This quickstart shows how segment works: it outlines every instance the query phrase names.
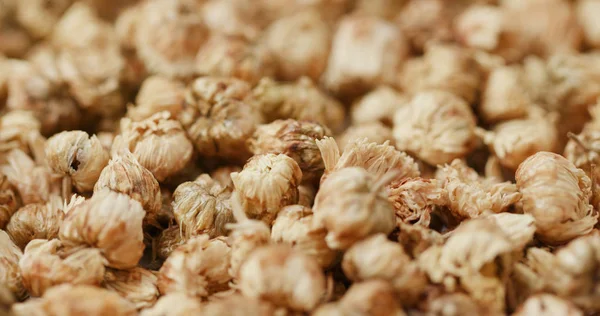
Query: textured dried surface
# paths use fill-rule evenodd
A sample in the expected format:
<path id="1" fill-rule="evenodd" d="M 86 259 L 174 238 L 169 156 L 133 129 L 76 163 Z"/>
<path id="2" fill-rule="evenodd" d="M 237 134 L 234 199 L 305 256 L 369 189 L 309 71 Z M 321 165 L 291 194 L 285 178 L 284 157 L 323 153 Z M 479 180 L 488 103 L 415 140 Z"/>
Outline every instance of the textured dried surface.
<path id="1" fill-rule="evenodd" d="M 40 123 L 32 111 L 14 110 L 4 114 L 0 119 L 0 163 L 5 163 L 6 155 L 13 149 L 20 149 L 26 153 L 35 152 L 37 144 L 44 140 L 40 135 L 41 125 Z"/>
<path id="2" fill-rule="evenodd" d="M 176 117 L 182 109 L 182 105 L 184 100 L 184 86 L 178 82 L 162 76 L 155 75 L 147 78 L 142 84 L 135 100 L 136 107 L 129 107 L 126 115 L 135 121 L 140 121 L 148 118 L 157 113 L 164 111 L 169 111 L 173 117 Z"/>
<path id="3" fill-rule="evenodd" d="M 347 146 L 354 143 L 358 140 L 366 138 L 369 143 L 384 144 L 386 141 L 393 146 L 395 142 L 392 130 L 391 128 L 379 122 L 372 122 L 370 123 L 365 123 L 351 126 L 338 138 L 336 140 L 341 150 L 345 150 Z"/>
<path id="4" fill-rule="evenodd" d="M 16 212 L 19 207 L 19 202 L 15 190 L 11 186 L 6 176 L 0 173 L 0 229 L 4 229 L 8 223 L 12 215 Z"/>
<path id="5" fill-rule="evenodd" d="M 6 175 L 8 181 L 18 192 L 23 204 L 36 203 L 49 201 L 52 195 L 57 195 L 61 192 L 60 179 L 50 173 L 52 172 L 45 166 L 37 165 L 29 156 L 19 149 L 15 149 L 7 155 L 7 164 L 0 166 L 0 171 Z"/>
<path id="6" fill-rule="evenodd" d="M 538 294 L 527 299 L 518 309 L 513 315 L 518 316 L 533 315 L 544 316 L 556 315 L 581 316 L 585 314 L 571 303 L 560 298 L 549 294 Z"/>
<path id="7" fill-rule="evenodd" d="M 154 272 L 137 267 L 129 270 L 108 270 L 104 276 L 104 285 L 108 290 L 113 291 L 119 294 L 135 305 L 137 309 L 147 308 L 153 306 L 158 299 L 159 293 L 157 286 L 157 277 Z"/>
<path id="8" fill-rule="evenodd" d="M 194 297 L 191 297 L 183 293 L 174 292 L 160 297 L 154 306 L 141 311 L 140 316 L 162 316 L 166 315 L 179 316 L 183 316 L 200 314 L 206 308 L 201 307 L 200 300 Z"/>
<path id="9" fill-rule="evenodd" d="M 52 239 L 58 237 L 58 233 L 64 217 L 64 210 L 63 201 L 56 196 L 53 196 L 50 201 L 44 204 L 40 203 L 35 203 L 26 205 L 17 210 L 10 219 L 6 227 L 6 231 L 14 242 L 18 246 L 22 249 L 33 239 Z"/>
<path id="10" fill-rule="evenodd" d="M 8 289 L 15 297 L 20 298 L 25 297 L 26 291 L 22 283 L 22 278 L 20 273 L 18 264 L 21 259 L 23 254 L 20 248 L 13 243 L 8 234 L 2 230 L 0 230 L 0 263 L 2 263 L 2 269 L 0 269 L 0 284 L 8 288 Z"/>
<path id="11" fill-rule="evenodd" d="M 396 110 L 407 104 L 410 100 L 408 97 L 388 86 L 381 86 L 366 94 L 360 99 L 352 105 L 351 114 L 353 124 L 370 123 L 378 121 L 387 125 L 392 125 L 393 116 Z"/>
<path id="12" fill-rule="evenodd" d="M 502 66 L 496 68 L 490 73 L 484 86 L 483 85 L 482 99 L 479 108 L 480 113 L 484 120 L 488 122 L 494 122 L 519 118 L 526 116 L 528 107 L 532 106 L 535 100 L 527 88 L 527 81 L 522 68 L 515 66 Z"/>
<path id="13" fill-rule="evenodd" d="M 403 32 L 415 49 L 422 51 L 428 42 L 444 41 L 450 39 L 452 35 L 451 32 L 452 15 L 451 6 L 455 3 L 442 0 L 424 0 L 420 1 L 410 1 L 403 6 L 399 15 L 397 15 L 396 21 Z"/>
<path id="14" fill-rule="evenodd" d="M 170 255 L 176 248 L 185 243 L 185 240 L 182 235 L 181 229 L 177 226 L 172 226 L 162 231 L 158 237 L 156 243 L 156 254 L 159 258 L 164 259 L 168 258 Z"/>
<path id="15" fill-rule="evenodd" d="M 440 185 L 436 179 L 426 179 L 417 177 L 415 178 L 406 178 L 400 181 L 392 183 L 388 188 L 388 198 L 392 204 L 396 213 L 396 217 L 400 220 L 406 223 L 411 223 L 428 227 L 431 219 L 431 213 L 434 209 L 436 205 L 443 205 L 447 203 L 447 193 Z"/>

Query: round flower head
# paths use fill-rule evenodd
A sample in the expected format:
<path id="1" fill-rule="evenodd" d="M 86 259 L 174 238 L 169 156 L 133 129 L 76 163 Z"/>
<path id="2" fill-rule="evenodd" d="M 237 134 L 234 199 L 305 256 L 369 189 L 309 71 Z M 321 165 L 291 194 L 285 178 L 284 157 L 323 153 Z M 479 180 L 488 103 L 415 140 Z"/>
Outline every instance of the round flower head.
<path id="1" fill-rule="evenodd" d="M 362 124 L 379 122 L 389 126 L 393 126 L 393 116 L 396 110 L 407 104 L 410 100 L 408 96 L 403 94 L 388 86 L 381 86 L 368 93 L 353 104 L 351 110 L 351 116 L 353 124 Z"/>
<path id="2" fill-rule="evenodd" d="M 494 69 L 489 75 L 483 88 L 482 99 L 479 105 L 479 113 L 486 122 L 493 123 L 500 121 L 523 118 L 527 115 L 528 108 L 534 105 L 534 101 L 527 88 L 526 75 L 523 68 L 515 66 L 502 66 Z"/>
<path id="3" fill-rule="evenodd" d="M 0 117 L 0 163 L 5 163 L 6 155 L 13 149 L 19 149 L 25 152 L 37 156 L 37 144 L 42 144 L 38 147 L 43 147 L 42 143 L 46 140 L 40 135 L 41 128 L 41 124 L 32 111 L 13 110 Z"/>
<path id="4" fill-rule="evenodd" d="M 26 291 L 23 285 L 20 271 L 18 266 L 23 254 L 20 248 L 14 244 L 8 234 L 2 230 L 0 230 L 0 261 L 3 265 L 2 269 L 0 269 L 0 283 L 7 287 L 10 292 L 17 298 L 24 298 L 26 295 Z"/>
<path id="5" fill-rule="evenodd" d="M 447 201 L 445 189 L 440 188 L 439 181 L 435 179 L 426 179 L 419 177 L 407 178 L 392 183 L 388 188 L 389 199 L 394 208 L 398 219 L 406 223 L 412 223 L 428 228 L 431 220 L 431 214 L 435 207 L 439 205 L 445 205 Z"/>
<path id="6" fill-rule="evenodd" d="M 104 286 L 109 290 L 119 294 L 135 305 L 136 309 L 148 308 L 154 305 L 158 298 L 159 294 L 157 286 L 157 277 L 154 272 L 138 267 L 128 270 L 107 270 L 104 276 Z"/>
<path id="7" fill-rule="evenodd" d="M 160 76 L 151 76 L 144 80 L 136 97 L 135 102 L 136 105 L 128 108 L 127 116 L 136 121 L 140 121 L 148 118 L 157 113 L 164 111 L 170 112 L 173 117 L 177 117 L 182 108 L 185 90 L 183 85 L 176 81 Z"/>
<path id="8" fill-rule="evenodd" d="M 53 196 L 49 202 L 45 203 L 34 203 L 23 206 L 11 217 L 6 227 L 6 231 L 11 237 L 15 244 L 22 249 L 33 239 L 52 239 L 57 237 L 61 225 L 64 217 L 64 207 L 63 202 L 58 196 Z"/>
<path id="9" fill-rule="evenodd" d="M 213 33 L 223 34 L 228 36 L 244 38 L 250 40 L 255 40 L 260 33 L 259 16 L 260 10 L 260 6 L 241 0 L 227 0 L 223 1 L 217 0 L 210 0 L 203 3 L 202 11 L 204 22 L 211 31 Z"/>

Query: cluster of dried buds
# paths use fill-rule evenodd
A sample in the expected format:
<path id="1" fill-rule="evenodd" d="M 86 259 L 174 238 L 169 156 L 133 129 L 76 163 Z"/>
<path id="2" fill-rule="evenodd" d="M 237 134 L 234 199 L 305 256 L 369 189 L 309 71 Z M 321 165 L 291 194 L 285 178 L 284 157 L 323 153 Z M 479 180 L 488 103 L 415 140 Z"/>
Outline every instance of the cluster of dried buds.
<path id="1" fill-rule="evenodd" d="M 20 316 L 141 315 L 314 315 L 319 316 L 368 315 L 594 315 L 600 313 L 600 65 L 600 0 L 0 0 L 0 315 Z"/>

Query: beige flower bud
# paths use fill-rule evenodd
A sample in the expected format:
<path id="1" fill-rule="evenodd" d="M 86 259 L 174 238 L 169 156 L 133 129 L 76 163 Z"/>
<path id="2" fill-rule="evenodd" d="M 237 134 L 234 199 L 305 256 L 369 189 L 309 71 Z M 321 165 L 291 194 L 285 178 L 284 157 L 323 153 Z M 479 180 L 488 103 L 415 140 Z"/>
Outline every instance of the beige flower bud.
<path id="1" fill-rule="evenodd" d="M 454 30 L 457 35 L 457 41 L 468 47 L 476 48 L 497 53 L 510 59 L 511 56 L 506 53 L 510 45 L 517 50 L 522 48 L 519 41 L 507 36 L 508 27 L 503 24 L 508 23 L 506 11 L 500 7 L 492 5 L 479 4 L 468 7 L 458 15 L 454 26 Z"/>
<path id="2" fill-rule="evenodd" d="M 352 122 L 355 124 L 361 124 L 379 122 L 389 126 L 393 125 L 393 117 L 396 110 L 407 104 L 411 100 L 405 95 L 400 93 L 394 89 L 388 86 L 380 86 L 365 95 L 352 105 L 351 114 Z"/>
<path id="3" fill-rule="evenodd" d="M 162 295 L 174 292 L 182 292 L 192 296 L 204 297 L 210 294 L 224 290 L 228 288 L 228 283 L 231 278 L 228 272 L 230 264 L 231 249 L 222 238 L 211 239 L 206 235 L 200 235 L 189 240 L 183 245 L 177 248 L 166 260 L 159 272 L 158 281 L 158 287 Z"/>
<path id="4" fill-rule="evenodd" d="M 43 137 L 39 134 L 41 129 L 41 124 L 32 111 L 13 110 L 6 113 L 0 117 L 0 163 L 5 163 L 6 156 L 12 149 L 19 149 L 27 153 L 37 154 L 35 150 L 36 143 L 44 142 Z"/>
<path id="5" fill-rule="evenodd" d="M 342 18 L 333 39 L 332 46 L 326 71 L 323 76 L 324 83 L 327 88 L 339 94 L 354 95 L 367 90 L 381 84 L 393 84 L 401 65 L 408 54 L 409 50 L 408 44 L 400 30 L 393 24 L 376 17 L 360 15 L 350 15 Z"/>
<path id="6" fill-rule="evenodd" d="M 258 218 L 270 224 L 282 207 L 298 203 L 298 186 L 302 179 L 302 171 L 294 159 L 282 154 L 264 154 L 252 157 L 245 165 L 243 170 L 238 173 L 232 173 L 231 177 L 235 187 L 235 191 L 239 193 L 244 211 L 251 217 Z"/>
<path id="7" fill-rule="evenodd" d="M 72 2 L 71 0 L 62 0 L 52 2 L 52 5 L 46 5 L 45 1 L 37 0 L 30 0 L 28 1 L 16 1 L 16 19 L 29 33 L 31 35 L 36 38 L 42 38 L 46 36 L 50 33 L 62 14 L 65 12 Z"/>
<path id="8" fill-rule="evenodd" d="M 121 134 L 116 137 L 113 143 L 112 152 L 113 155 L 120 153 L 124 149 L 128 149 L 136 157 L 140 164 L 150 171 L 159 182 L 164 181 L 167 177 L 175 174 L 183 169 L 192 157 L 193 147 L 181 125 L 178 121 L 171 119 L 169 112 L 160 112 L 143 121 L 137 122 L 133 122 L 129 119 L 125 118 L 121 120 Z"/>
<path id="9" fill-rule="evenodd" d="M 92 190 L 103 168 L 107 165 L 109 157 L 98 139 L 94 136 L 90 137 L 86 132 L 80 131 L 66 131 L 55 135 L 48 139 L 45 152 L 48 165 L 54 172 L 69 177 L 78 191 L 83 192 Z"/>
<path id="10" fill-rule="evenodd" d="M 271 232 L 271 240 L 276 243 L 289 244 L 294 250 L 298 250 L 309 256 L 313 257 L 323 268 L 328 268 L 334 263 L 338 255 L 336 251 L 329 249 L 325 241 L 325 237 L 327 232 L 323 229 L 313 228 L 313 217 L 312 210 L 307 207 L 299 205 L 291 205 L 282 208 L 273 224 Z"/>
<path id="11" fill-rule="evenodd" d="M 310 182 L 320 178 L 325 168 L 323 162 L 316 140 L 332 135 L 328 128 L 320 124 L 303 121 L 290 120 L 277 120 L 268 124 L 258 126 L 254 133 L 253 137 L 248 140 L 250 150 L 254 155 L 271 153 L 276 154 L 284 154 L 290 157 L 296 161 L 302 171 L 303 181 Z"/>
<path id="12" fill-rule="evenodd" d="M 517 310 L 512 316 L 523 316 L 527 315 L 544 316 L 558 315 L 573 316 L 584 316 L 583 312 L 570 302 L 550 294 L 538 294 L 527 299 Z"/>
<path id="13" fill-rule="evenodd" d="M 170 112 L 173 117 L 177 117 L 181 111 L 184 100 L 185 90 L 183 85 L 177 81 L 171 80 L 165 77 L 156 76 L 151 76 L 144 80 L 135 99 L 136 107 L 128 107 L 127 116 L 136 121 L 140 121 L 148 118 L 157 113 L 164 111 Z"/>
<path id="14" fill-rule="evenodd" d="M 227 187 L 233 189 L 233 182 L 231 178 L 230 174 L 234 172 L 239 172 L 243 169 L 242 168 L 238 166 L 232 165 L 233 166 L 228 166 L 220 167 L 211 172 L 210 176 L 213 179 L 223 187 Z"/>
<path id="15" fill-rule="evenodd" d="M 423 51 L 429 42 L 446 42 L 452 39 L 452 21 L 455 2 L 449 2 L 442 0 L 422 0 L 418 1 L 408 1 L 396 18 L 396 22 L 413 47 L 419 51 Z"/>
<path id="16" fill-rule="evenodd" d="M 91 248 L 76 248 L 72 249 L 66 248 L 60 240 L 56 239 L 51 240 L 37 239 L 30 242 L 25 249 L 23 256 L 19 263 L 19 267 L 23 280 L 23 284 L 27 289 L 30 295 L 35 296 L 41 296 L 50 288 L 65 283 L 76 285 L 100 285 L 103 279 L 105 270 L 104 266 L 105 260 L 101 254 L 100 250 Z"/>
<path id="17" fill-rule="evenodd" d="M 202 20 L 200 2 L 193 0 L 160 0 L 146 3 L 142 8 L 141 16 L 139 19 L 135 34 L 137 52 L 147 68 L 152 72 L 171 77 L 187 77 L 195 75 L 194 62 L 197 51 L 201 48 L 208 36 L 208 32 Z"/>
<path id="18" fill-rule="evenodd" d="M 463 157 L 470 153 L 476 143 L 475 131 L 476 121 L 469 105 L 462 99 L 450 93 L 439 91 L 429 91 L 416 94 L 409 104 L 397 110 L 394 117 L 394 133 L 397 148 L 413 153 L 419 158 L 432 165 L 448 163 L 454 159 Z"/>
<path id="19" fill-rule="evenodd" d="M 595 166 L 600 166 L 600 155 L 598 154 L 600 151 L 600 130 L 596 125 L 596 115 L 594 119 L 584 126 L 583 131 L 577 135 L 569 134 L 570 139 L 566 145 L 564 151 L 564 156 L 577 167 L 585 171 L 592 181 L 592 197 L 591 202 L 596 210 L 600 205 L 600 169 Z"/>
<path id="20" fill-rule="evenodd" d="M 393 316 L 404 316 L 406 315 L 399 303 L 393 289 L 388 282 L 380 280 L 372 280 L 364 282 L 355 283 L 351 286 L 341 300 L 333 303 L 322 305 L 315 311 L 314 316 L 341 316 L 350 314 L 360 316 L 382 316 L 386 315 Z"/>
<path id="21" fill-rule="evenodd" d="M 252 315 L 263 316 L 271 316 L 278 315 L 277 312 L 281 312 L 283 310 L 277 310 L 273 305 L 266 301 L 248 297 L 237 294 L 233 294 L 221 299 L 216 299 L 207 303 L 202 306 L 202 310 L 204 314 L 209 315 L 238 316 Z M 285 311 L 289 314 L 293 312 Z"/>
<path id="22" fill-rule="evenodd" d="M 397 218 L 406 223 L 415 223 L 415 225 L 421 225 L 425 227 L 429 227 L 431 217 L 431 213 L 437 205 L 443 205 L 447 203 L 446 198 L 447 193 L 440 186 L 437 179 L 425 179 L 419 177 L 415 178 L 406 178 L 398 182 L 393 182 L 388 188 L 389 199 L 395 210 Z"/>
<path id="23" fill-rule="evenodd" d="M 170 256 L 170 255 L 176 248 L 185 243 L 185 240 L 182 236 L 181 229 L 177 226 L 172 226 L 162 231 L 159 236 L 156 242 L 156 253 L 158 257 L 164 260 Z"/>
<path id="24" fill-rule="evenodd" d="M 38 203 L 49 201 L 52 195 L 60 195 L 61 191 L 61 183 L 60 179 L 52 174 L 49 168 L 37 165 L 29 156 L 19 149 L 15 149 L 9 153 L 6 157 L 8 164 L 0 166 L 0 171 L 7 177 L 8 181 L 18 192 L 23 204 Z"/>
<path id="25" fill-rule="evenodd" d="M 8 181 L 7 177 L 0 173 L 0 229 L 4 229 L 8 223 L 11 217 L 18 209 L 20 204 L 17 198 L 17 194 Z"/>
<path id="26" fill-rule="evenodd" d="M 350 144 L 354 143 L 358 140 L 366 138 L 369 143 L 376 143 L 381 145 L 387 141 L 393 146 L 395 142 L 392 130 L 391 128 L 379 122 L 373 122 L 369 123 L 364 123 L 357 125 L 352 125 L 347 128 L 341 136 L 337 139 L 340 149 L 345 150 Z"/>
<path id="27" fill-rule="evenodd" d="M 145 213 L 140 203 L 125 195 L 107 190 L 103 190 L 95 193 L 92 198 L 75 206 L 72 210 L 67 213 L 59 232 L 59 237 L 65 246 L 86 246 L 99 249 L 108 262 L 107 266 L 119 269 L 135 268 L 144 251 L 142 224 Z"/>
<path id="28" fill-rule="evenodd" d="M 317 193 L 313 210 L 316 225 L 323 227 L 327 230 L 326 243 L 332 249 L 347 249 L 354 243 L 370 235 L 377 233 L 389 233 L 395 228 L 395 219 L 394 210 L 383 187 L 391 180 L 389 174 L 385 177 L 378 179 L 374 178 L 369 172 L 362 168 L 356 167 L 349 167 L 332 172 L 321 185 Z"/>
<path id="29" fill-rule="evenodd" d="M 23 254 L 20 248 L 14 244 L 8 234 L 4 231 L 0 229 L 0 260 L 3 266 L 0 270 L 0 283 L 7 287 L 10 292 L 17 298 L 24 298 L 27 294 L 22 282 L 22 277 L 19 268 L 19 262 L 22 258 Z"/>
<path id="30" fill-rule="evenodd" d="M 160 297 L 154 306 L 148 308 L 141 311 L 140 316 L 162 316 L 167 315 L 178 316 L 197 315 L 206 310 L 201 306 L 200 300 L 194 297 L 190 297 L 184 293 L 178 292 L 174 292 Z"/>
<path id="31" fill-rule="evenodd" d="M 204 21 L 212 33 L 218 33 L 230 36 L 239 37 L 249 40 L 253 40 L 260 34 L 260 26 L 257 21 L 259 12 L 259 7 L 252 3 L 242 0 L 210 0 L 204 2 L 202 8 L 202 13 Z"/>
<path id="32" fill-rule="evenodd" d="M 486 122 L 491 123 L 507 120 L 522 118 L 526 116 L 528 108 L 534 105 L 534 98 L 528 90 L 525 75 L 522 68 L 515 66 L 502 66 L 494 69 L 489 75 L 483 89 L 482 99 L 479 105 L 479 113 Z"/>
<path id="33" fill-rule="evenodd" d="M 309 311 L 313 309 L 323 300 L 326 290 L 326 280 L 317 261 L 299 251 L 295 251 L 287 245 L 273 245 L 260 248 L 251 253 L 240 269 L 239 286 L 241 293 L 245 296 L 253 298 L 261 298 L 271 302 L 276 305 L 299 311 Z"/>
<path id="34" fill-rule="evenodd" d="M 109 269 L 104 276 L 104 286 L 109 290 L 117 293 L 135 305 L 138 310 L 151 307 L 157 301 L 159 294 L 157 286 L 157 277 L 154 272 L 142 268 L 136 267 L 129 270 L 115 270 Z"/>
<path id="35" fill-rule="evenodd" d="M 53 196 L 51 200 L 45 204 L 37 203 L 29 204 L 22 207 L 11 217 L 6 227 L 6 231 L 17 246 L 24 250 L 29 242 L 35 239 L 52 239 L 58 237 L 58 233 L 64 217 L 64 209 L 63 202 L 58 196 Z"/>
<path id="36" fill-rule="evenodd" d="M 548 243 L 555 244 L 563 243 L 572 239 L 590 232 L 596 223 L 598 216 L 589 202 L 591 195 L 591 181 L 584 171 L 575 167 L 571 162 L 559 155 L 547 152 L 539 152 L 523 161 L 516 172 L 516 184 L 522 195 L 523 212 L 532 215 L 535 219 L 537 228 L 536 233 L 537 237 Z"/>

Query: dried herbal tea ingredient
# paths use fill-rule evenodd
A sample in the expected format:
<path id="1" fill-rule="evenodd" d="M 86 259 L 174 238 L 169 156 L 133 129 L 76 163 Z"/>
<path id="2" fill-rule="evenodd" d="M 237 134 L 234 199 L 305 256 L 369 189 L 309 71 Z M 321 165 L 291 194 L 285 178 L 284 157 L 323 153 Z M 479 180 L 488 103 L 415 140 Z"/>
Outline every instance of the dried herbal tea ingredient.
<path id="1" fill-rule="evenodd" d="M 203 306 L 201 306 L 201 301 L 195 297 L 191 297 L 184 293 L 178 292 L 174 292 L 160 297 L 153 306 L 144 309 L 140 312 L 140 316 L 162 316 L 166 315 L 181 316 L 200 314 L 205 310 Z"/>
<path id="2" fill-rule="evenodd" d="M 393 0 L 358 0 L 355 5 L 355 10 L 362 13 L 369 15 L 376 16 L 388 20 L 392 20 L 399 12 L 402 7 L 408 2 L 404 0 L 399 1 Z"/>
<path id="3" fill-rule="evenodd" d="M 170 255 L 176 248 L 185 243 L 186 239 L 182 235 L 181 229 L 177 226 L 171 226 L 161 232 L 156 241 L 155 251 L 158 258 L 163 259 L 163 260 L 169 257 Z"/>
<path id="4" fill-rule="evenodd" d="M 284 154 L 290 157 L 296 161 L 302 171 L 302 180 L 306 182 L 311 182 L 320 178 L 325 168 L 321 154 L 317 145 L 316 141 L 326 136 L 332 135 L 327 127 L 320 124 L 306 121 L 289 120 L 277 120 L 268 124 L 260 125 L 256 128 L 254 134 L 248 141 L 251 152 L 255 155 L 271 153 L 276 154 Z"/>
<path id="5" fill-rule="evenodd" d="M 549 294 L 539 294 L 529 297 L 517 310 L 513 315 L 518 316 L 531 315 L 548 316 L 558 314 L 572 316 L 582 316 L 585 314 L 570 302 L 556 296 Z"/>
<path id="6" fill-rule="evenodd" d="M 228 283 L 231 279 L 229 273 L 231 253 L 232 251 L 223 238 L 209 239 L 208 235 L 200 235 L 190 239 L 184 244 L 173 251 L 165 261 L 158 274 L 158 288 L 163 295 L 175 292 L 181 292 L 192 296 L 205 297 L 213 293 L 228 289 Z"/>
<path id="7" fill-rule="evenodd" d="M 523 249 L 533 241 L 536 228 L 535 223 L 535 219 L 532 215 L 526 214 L 516 214 L 504 212 L 500 213 L 494 214 L 486 217 L 495 221 L 497 226 L 503 231 L 510 240 L 516 249 Z"/>
<path id="8" fill-rule="evenodd" d="M 231 178 L 230 174 L 234 172 L 240 172 L 242 169 L 242 167 L 234 165 L 226 166 L 220 167 L 214 170 L 210 173 L 211 178 L 213 179 L 223 187 L 227 187 L 233 189 L 233 182 Z"/>
<path id="9" fill-rule="evenodd" d="M 260 12 L 260 8 L 250 2 L 243 0 L 227 0 L 223 1 L 217 0 L 209 0 L 202 3 L 202 9 L 203 21 L 212 33 L 218 33 L 230 36 L 246 38 L 248 40 L 252 40 L 259 36 L 261 29 L 258 20 Z"/>
<path id="10" fill-rule="evenodd" d="M 32 203 L 41 203 L 49 201 L 52 195 L 60 195 L 61 191 L 61 182 L 60 178 L 52 174 L 51 170 L 46 166 L 38 165 L 25 153 L 18 149 L 14 149 L 6 156 L 7 164 L 0 166 L 0 171 L 7 177 L 8 181 L 17 191 L 21 200 L 24 205 Z"/>
<path id="11" fill-rule="evenodd" d="M 26 29 L 31 36 L 35 38 L 40 38 L 47 37 L 62 15 L 74 1 L 70 0 L 53 1 L 52 5 L 47 5 L 43 0 L 29 0 L 27 1 L 15 1 L 16 5 L 16 19 L 22 27 Z"/>
<path id="12" fill-rule="evenodd" d="M 25 249 L 23 256 L 19 263 L 19 270 L 22 276 L 24 286 L 31 296 L 41 296 L 49 289 L 55 286 L 66 283 L 74 285 L 100 285 L 103 280 L 105 269 L 104 265 L 105 261 L 99 249 L 89 248 L 70 248 L 64 245 L 60 240 L 56 239 L 49 240 L 43 239 L 35 239 L 30 242 Z"/>
<path id="13" fill-rule="evenodd" d="M 510 66 L 502 66 L 494 68 L 488 76 L 486 81 L 482 88 L 483 89 L 480 103 L 478 108 L 480 115 L 486 122 L 491 123 L 527 117 L 529 107 L 535 106 L 535 97 L 528 89 L 528 81 L 522 67 L 512 65 Z"/>
<path id="14" fill-rule="evenodd" d="M 179 122 L 170 117 L 170 113 L 164 111 L 156 114 L 145 120 L 138 122 L 134 122 L 126 117 L 121 120 L 121 133 L 114 140 L 111 152 L 113 156 L 125 149 L 129 150 L 133 154 L 140 164 L 150 171 L 159 182 L 163 181 L 168 177 L 177 173 L 183 169 L 192 157 L 193 151 L 193 147 L 182 126 Z"/>
<path id="15" fill-rule="evenodd" d="M 269 224 L 273 221 L 280 209 L 285 206 L 298 203 L 298 187 L 302 179 L 302 172 L 295 160 L 283 154 L 263 154 L 254 156 L 245 164 L 243 170 L 238 173 L 232 173 L 231 177 L 234 184 L 235 190 L 239 195 L 242 207 L 247 215 L 252 218 L 257 218 L 262 220 Z"/>
<path id="16" fill-rule="evenodd" d="M 57 196 L 52 196 L 49 202 L 43 203 L 36 203 L 28 204 L 18 209 L 11 217 L 6 226 L 6 231 L 18 247 L 24 249 L 29 242 L 35 239 L 50 239 L 57 238 L 59 230 L 65 215 L 65 206 L 63 200 Z"/>
<path id="17" fill-rule="evenodd" d="M 401 11 L 396 17 L 396 22 L 409 41 L 412 47 L 418 51 L 423 51 L 428 42 L 444 42 L 452 39 L 452 23 L 453 13 L 452 7 L 455 2 L 448 2 L 441 0 L 423 0 L 421 1 L 409 1 L 403 6 Z M 370 4 L 374 1 L 368 1 Z M 398 4 L 398 1 L 393 2 Z"/>
<path id="18" fill-rule="evenodd" d="M 267 301 L 248 297 L 238 294 L 232 294 L 222 298 L 215 298 L 202 306 L 202 310 L 205 314 L 210 315 L 244 316 L 245 315 L 270 316 L 276 315 L 283 312 L 292 314 L 292 312 L 282 308 L 278 309 Z"/>
<path id="19" fill-rule="evenodd" d="M 11 150 L 18 149 L 26 153 L 34 156 L 38 159 L 42 157 L 37 157 L 43 150 L 43 146 L 45 139 L 40 135 L 41 127 L 40 123 L 32 111 L 17 110 L 13 110 L 3 114 L 0 118 L 0 163 L 6 163 L 6 157 Z"/>
<path id="20" fill-rule="evenodd" d="M 156 302 L 159 296 L 159 292 L 157 286 L 157 282 L 158 278 L 154 272 L 138 267 L 128 270 L 118 270 L 108 269 L 104 275 L 104 285 L 108 290 L 113 291 L 119 294 L 135 305 L 138 310 L 152 307 Z"/>
<path id="21" fill-rule="evenodd" d="M 392 130 L 391 128 L 379 122 L 372 122 L 368 123 L 363 123 L 349 126 L 336 140 L 339 146 L 342 151 L 351 144 L 355 143 L 357 140 L 366 138 L 369 143 L 376 143 L 381 145 L 387 141 L 390 145 L 394 145 L 395 141 Z"/>
<path id="22" fill-rule="evenodd" d="M 325 0 L 320 0 L 308 2 L 293 0 L 277 0 L 273 1 L 269 0 L 259 0 L 257 4 L 261 10 L 261 16 L 265 19 L 264 23 L 269 23 L 278 18 L 292 15 L 297 12 L 311 10 L 315 10 L 321 12 L 326 20 L 331 21 L 337 21 L 344 13 L 349 11 L 352 7 L 352 1 L 346 0 L 333 1 Z"/>
<path id="23" fill-rule="evenodd" d="M 56 173 L 69 178 L 76 189 L 80 192 L 87 192 L 92 190 L 103 169 L 107 164 L 109 159 L 109 155 L 95 135 L 90 137 L 86 132 L 80 131 L 65 131 L 51 136 L 46 143 L 45 150 L 46 161 L 49 167 Z"/>
<path id="24" fill-rule="evenodd" d="M 185 88 L 183 84 L 179 82 L 160 75 L 153 75 L 144 80 L 135 99 L 135 106 L 128 107 L 126 116 L 135 121 L 141 121 L 148 118 L 157 113 L 164 111 L 170 112 L 172 117 L 177 117 L 181 111 L 184 100 L 185 92 Z"/>
<path id="25" fill-rule="evenodd" d="M 15 298 L 20 299 L 26 297 L 26 290 L 23 285 L 22 278 L 19 268 L 19 262 L 22 258 L 23 254 L 20 248 L 14 244 L 9 235 L 4 231 L 0 229 L 0 261 L 3 267 L 0 271 L 0 283 L 10 291 Z"/>
<path id="26" fill-rule="evenodd" d="M 106 189 L 97 192 L 89 199 L 76 205 L 66 214 L 59 232 L 59 238 L 66 247 L 87 247 L 99 249 L 107 261 L 107 267 L 119 269 L 126 269 L 135 267 L 142 256 L 144 248 L 142 224 L 145 213 L 140 203 L 126 195 L 118 193 Z"/>
<path id="27" fill-rule="evenodd" d="M 536 222 L 536 236 L 545 242 L 551 244 L 560 244 L 590 232 L 596 223 L 598 216 L 589 202 L 591 197 L 591 181 L 584 171 L 575 167 L 570 161 L 560 155 L 548 152 L 538 152 L 525 160 L 516 171 L 516 184 L 522 195 L 522 204 L 523 212 L 532 215 Z"/>
<path id="28" fill-rule="evenodd" d="M 362 97 L 352 104 L 351 111 L 351 119 L 354 124 L 362 124 L 380 122 L 388 126 L 392 126 L 393 124 L 392 120 L 396 110 L 406 105 L 410 101 L 409 97 L 401 93 L 389 86 L 380 86 Z"/>
<path id="29" fill-rule="evenodd" d="M 7 224 L 12 216 L 20 207 L 20 203 L 18 199 L 16 190 L 14 189 L 8 181 L 7 177 L 0 172 L 0 229 L 4 229 Z"/>
<path id="30" fill-rule="evenodd" d="M 430 247 L 442 245 L 444 243 L 445 239 L 443 235 L 436 231 L 427 227 L 420 225 L 414 225 L 400 221 L 398 221 L 397 226 L 400 230 L 397 237 L 398 241 L 412 258 L 417 258 L 426 250 Z"/>
<path id="31" fill-rule="evenodd" d="M 431 214 L 434 210 L 436 206 L 447 205 L 447 192 L 440 185 L 439 180 L 433 179 L 426 179 L 419 177 L 407 178 L 391 183 L 388 187 L 388 199 L 392 204 L 396 214 L 396 218 L 405 223 L 409 223 L 425 227 L 429 227 L 431 219 Z"/>

